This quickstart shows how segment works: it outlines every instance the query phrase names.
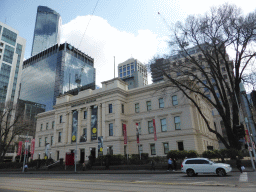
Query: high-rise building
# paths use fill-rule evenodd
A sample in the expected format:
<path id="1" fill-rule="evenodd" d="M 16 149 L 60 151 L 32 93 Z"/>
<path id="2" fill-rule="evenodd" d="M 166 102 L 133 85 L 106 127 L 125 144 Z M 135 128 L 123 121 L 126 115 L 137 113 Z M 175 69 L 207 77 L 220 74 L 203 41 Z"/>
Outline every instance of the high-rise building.
<path id="1" fill-rule="evenodd" d="M 131 58 L 122 63 L 118 64 L 118 77 L 120 78 L 127 83 L 128 83 L 128 89 L 131 89 L 147 85 L 148 84 L 147 75 L 147 67 L 137 60 L 138 59 Z"/>
<path id="2" fill-rule="evenodd" d="M 18 91 L 19 87 L 16 85 L 19 85 L 19 78 L 22 66 L 23 61 L 26 42 L 26 40 L 18 35 L 19 33 L 18 31 L 5 24 L 1 22 L 0 23 L 0 102 L 11 101 L 16 102 L 18 97 Z"/>
<path id="3" fill-rule="evenodd" d="M 31 56 L 33 56 L 56 44 L 59 44 L 60 42 L 61 22 L 61 18 L 59 14 L 55 11 L 45 6 L 38 6 L 36 20 L 34 32 L 33 44 L 32 47 Z"/>
<path id="4" fill-rule="evenodd" d="M 20 99 L 31 102 L 36 103 L 39 107 L 40 105 L 45 106 L 45 111 L 52 110 L 56 102 L 56 98 L 61 94 L 68 92 L 75 94 L 77 87 L 81 90 L 88 89 L 95 89 L 95 76 L 94 59 L 83 53 L 69 44 L 65 43 L 59 45 L 57 44 L 49 48 L 44 51 L 39 53 L 28 59 L 23 63 L 23 70 L 22 74 L 21 83 Z"/>

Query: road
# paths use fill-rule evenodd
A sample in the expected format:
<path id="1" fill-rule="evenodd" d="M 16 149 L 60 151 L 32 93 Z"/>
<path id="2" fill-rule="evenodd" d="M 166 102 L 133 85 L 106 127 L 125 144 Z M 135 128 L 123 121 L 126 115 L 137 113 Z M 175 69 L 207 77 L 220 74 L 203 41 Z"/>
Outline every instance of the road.
<path id="1" fill-rule="evenodd" d="M 188 177 L 182 173 L 160 174 L 15 174 L 0 174 L 0 191 L 9 192 L 17 191 L 21 192 L 34 191 L 39 192 L 44 191 L 58 192 L 63 191 L 67 192 L 72 191 L 121 191 L 125 192 L 132 191 L 160 191 L 175 191 L 179 192 L 188 191 L 202 192 L 209 191 L 215 192 L 217 190 L 218 192 L 223 191 L 245 191 L 256 192 L 256 172 L 246 172 L 242 174 L 237 172 L 233 172 L 225 177 L 218 177 L 214 175 L 200 175 L 196 177 Z"/>

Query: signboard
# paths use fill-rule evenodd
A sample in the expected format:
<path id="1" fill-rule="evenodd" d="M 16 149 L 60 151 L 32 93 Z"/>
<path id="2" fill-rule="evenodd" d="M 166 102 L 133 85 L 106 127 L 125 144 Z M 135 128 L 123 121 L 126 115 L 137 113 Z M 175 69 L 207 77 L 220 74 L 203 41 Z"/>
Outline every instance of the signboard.
<path id="1" fill-rule="evenodd" d="M 154 141 L 157 141 L 156 128 L 155 123 L 155 119 L 153 119 L 153 123 L 154 133 Z"/>
<path id="2" fill-rule="evenodd" d="M 91 119 L 91 140 L 97 140 L 97 111 L 98 107 L 97 106 L 93 106 L 92 108 Z"/>
<path id="3" fill-rule="evenodd" d="M 17 156 L 21 155 L 22 151 L 22 143 L 23 145 L 22 141 L 19 141 L 18 147 Z"/>
<path id="4" fill-rule="evenodd" d="M 101 137 L 98 137 L 98 156 L 102 156 L 103 154 L 103 136 L 99 136 Z"/>
<path id="5" fill-rule="evenodd" d="M 123 130 L 124 140 L 124 144 L 127 144 L 127 135 L 126 124 L 123 124 Z"/>
<path id="6" fill-rule="evenodd" d="M 72 131 L 71 140 L 72 142 L 76 142 L 77 131 L 78 123 L 78 111 L 76 110 L 72 112 Z"/>
<path id="7" fill-rule="evenodd" d="M 140 143 L 139 138 L 139 132 L 138 127 L 138 123 L 136 123 L 136 131 L 137 143 Z"/>

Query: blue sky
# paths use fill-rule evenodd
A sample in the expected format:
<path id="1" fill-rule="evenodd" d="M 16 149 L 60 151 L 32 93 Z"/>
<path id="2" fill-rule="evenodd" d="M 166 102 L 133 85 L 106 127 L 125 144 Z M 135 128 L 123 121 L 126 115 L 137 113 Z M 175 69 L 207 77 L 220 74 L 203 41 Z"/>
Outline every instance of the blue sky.
<path id="1" fill-rule="evenodd" d="M 37 6 L 41 5 L 46 6 L 56 11 L 61 15 L 63 28 L 61 38 L 61 43 L 66 41 L 77 47 L 82 42 L 79 49 L 95 59 L 96 75 L 96 83 L 100 86 L 100 82 L 108 80 L 114 77 L 113 66 L 113 58 L 115 55 L 116 61 L 116 65 L 132 57 L 136 58 L 146 64 L 154 55 L 168 53 L 167 42 L 170 32 L 163 20 L 157 13 L 160 12 L 165 19 L 168 25 L 171 26 L 178 21 L 182 21 L 188 14 L 202 14 L 208 10 L 213 5 L 218 5 L 224 2 L 220 0 L 216 0 L 212 2 L 208 2 L 201 0 L 128 0 L 99 0 L 97 7 L 94 13 L 94 17 L 89 16 L 93 11 L 96 4 L 97 0 L 38 0 L 0 0 L 0 20 L 15 29 L 19 31 L 19 35 L 27 40 L 25 55 L 26 59 L 30 57 L 36 16 Z M 243 1 L 229 0 L 228 2 L 238 5 L 246 13 L 254 11 L 256 3 L 253 1 Z M 91 19 L 89 26 L 82 40 L 83 33 L 90 19 Z M 151 77 L 149 75 L 149 82 Z"/>

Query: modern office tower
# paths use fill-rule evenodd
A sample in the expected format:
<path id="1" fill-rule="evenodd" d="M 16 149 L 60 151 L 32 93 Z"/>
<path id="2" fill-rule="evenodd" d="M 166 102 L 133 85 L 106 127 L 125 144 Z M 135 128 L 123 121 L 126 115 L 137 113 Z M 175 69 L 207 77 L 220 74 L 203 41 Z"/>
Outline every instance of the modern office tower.
<path id="1" fill-rule="evenodd" d="M 148 84 L 147 75 L 147 67 L 144 65 L 139 61 L 136 59 L 132 58 L 122 63 L 118 64 L 118 77 L 119 77 L 124 81 L 128 83 L 128 89 L 131 89 L 147 85 Z"/>
<path id="2" fill-rule="evenodd" d="M 95 89 L 95 78 L 94 59 L 83 53 L 69 44 L 65 43 L 60 45 L 57 44 L 49 48 L 44 51 L 39 53 L 28 59 L 23 63 L 23 68 L 21 84 L 20 99 L 36 103 L 45 106 L 45 111 L 52 110 L 56 102 L 56 97 L 67 92 L 72 92 L 74 95 L 78 86 L 80 90 L 89 89 Z"/>
<path id="3" fill-rule="evenodd" d="M 19 85 L 19 78 L 22 66 L 22 64 L 24 56 L 26 41 L 25 39 L 17 35 L 20 33 L 16 30 L 5 24 L 1 22 L 0 23 L 0 103 L 2 103 L 8 101 L 12 101 L 16 103 L 18 97 L 19 87 L 16 85 Z"/>
<path id="4" fill-rule="evenodd" d="M 56 44 L 59 44 L 60 42 L 61 22 L 61 18 L 59 14 L 55 11 L 45 6 L 38 6 L 36 20 L 34 32 L 33 44 L 32 47 L 31 56 L 33 56 Z"/>

